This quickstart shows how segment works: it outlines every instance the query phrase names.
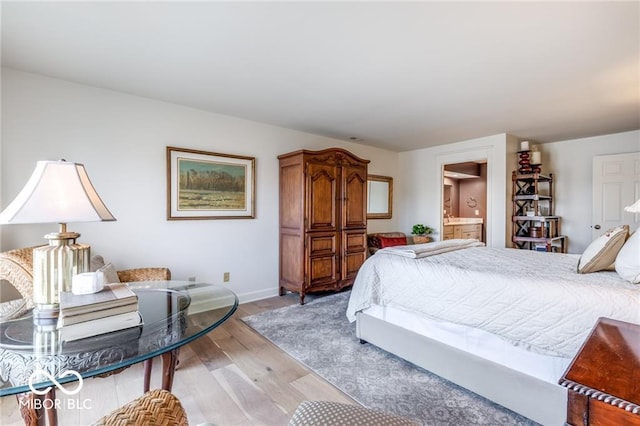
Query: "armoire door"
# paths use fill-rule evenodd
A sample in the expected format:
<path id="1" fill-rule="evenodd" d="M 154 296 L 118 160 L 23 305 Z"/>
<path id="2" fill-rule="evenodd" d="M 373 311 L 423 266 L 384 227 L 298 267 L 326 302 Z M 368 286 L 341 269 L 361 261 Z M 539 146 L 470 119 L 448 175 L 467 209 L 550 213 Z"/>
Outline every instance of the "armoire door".
<path id="1" fill-rule="evenodd" d="M 348 164 L 342 166 L 342 200 L 343 204 L 342 213 L 342 229 L 367 228 L 366 214 L 367 196 L 367 177 L 366 168 L 361 166 L 353 166 Z"/>
<path id="2" fill-rule="evenodd" d="M 309 232 L 307 235 L 307 240 L 306 244 L 307 248 L 307 279 L 305 284 L 307 289 L 322 288 L 332 288 L 338 280 L 339 269 L 338 258 L 337 254 L 339 241 L 335 232 Z"/>
<path id="3" fill-rule="evenodd" d="M 366 258 L 366 233 L 367 177 L 366 168 L 361 165 L 353 165 L 346 161 L 343 165 L 341 177 L 342 185 L 342 206 L 341 210 L 342 234 L 340 252 L 341 263 L 340 272 L 341 285 L 350 285 L 353 281 L 358 270 Z"/>
<path id="4" fill-rule="evenodd" d="M 307 210 L 307 216 L 306 231 L 327 231 L 331 230 L 336 231 L 337 227 L 337 212 L 336 201 L 338 190 L 338 170 L 336 166 L 331 164 L 320 164 L 312 162 L 308 164 L 307 173 L 307 198 L 306 202 Z"/>
<path id="5" fill-rule="evenodd" d="M 308 288 L 328 288 L 333 286 L 338 278 L 339 270 L 338 258 L 339 248 L 339 242 L 337 238 L 337 205 L 336 200 L 339 190 L 338 167 L 332 163 L 321 163 L 312 161 L 307 164 L 307 222 L 306 226 L 307 236 L 307 277 L 306 284 Z"/>
<path id="6" fill-rule="evenodd" d="M 353 230 L 347 230 L 342 232 L 342 254 L 341 258 L 342 262 L 341 269 L 341 275 L 340 279 L 344 281 L 348 285 L 352 283 L 359 269 L 366 259 L 366 230 L 358 229 Z"/>

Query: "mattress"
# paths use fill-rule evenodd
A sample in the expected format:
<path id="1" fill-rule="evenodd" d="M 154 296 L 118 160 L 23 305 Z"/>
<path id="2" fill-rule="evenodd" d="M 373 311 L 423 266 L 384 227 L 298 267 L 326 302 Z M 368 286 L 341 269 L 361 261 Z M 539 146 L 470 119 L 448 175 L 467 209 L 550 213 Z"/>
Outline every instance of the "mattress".
<path id="1" fill-rule="evenodd" d="M 500 248 L 474 247 L 417 259 L 380 252 L 369 258 L 360 268 L 351 293 L 347 314 L 348 319 L 354 322 L 356 313 L 374 305 L 386 306 L 422 315 L 429 319 L 476 328 L 492 334 L 512 344 L 539 354 L 571 358 L 575 355 L 599 317 L 606 317 L 640 324 L 640 287 L 624 281 L 613 271 L 578 275 L 576 268 L 579 256 L 575 255 Z"/>

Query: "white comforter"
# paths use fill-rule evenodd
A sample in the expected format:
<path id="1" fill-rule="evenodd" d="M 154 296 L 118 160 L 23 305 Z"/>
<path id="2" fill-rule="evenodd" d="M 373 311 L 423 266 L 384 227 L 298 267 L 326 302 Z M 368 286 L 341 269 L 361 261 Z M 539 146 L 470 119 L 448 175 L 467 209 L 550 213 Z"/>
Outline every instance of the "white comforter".
<path id="1" fill-rule="evenodd" d="M 602 272 L 578 275 L 576 268 L 579 256 L 523 250 L 475 247 L 417 259 L 379 252 L 367 260 L 358 272 L 351 294 L 347 312 L 350 321 L 354 321 L 356 313 L 372 305 L 387 305 L 411 311 L 417 311 L 431 318 L 476 327 L 495 334 L 513 343 L 540 353 L 570 357 L 574 356 L 599 317 L 607 317 L 640 324 L 640 285 L 633 285 L 621 279 L 616 272 Z"/>

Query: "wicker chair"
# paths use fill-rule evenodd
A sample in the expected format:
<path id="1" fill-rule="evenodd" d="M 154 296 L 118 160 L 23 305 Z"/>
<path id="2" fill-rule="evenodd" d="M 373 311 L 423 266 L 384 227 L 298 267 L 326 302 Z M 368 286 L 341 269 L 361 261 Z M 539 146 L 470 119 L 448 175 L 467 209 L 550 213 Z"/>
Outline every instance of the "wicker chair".
<path id="1" fill-rule="evenodd" d="M 146 426 L 150 425 L 183 426 L 188 426 L 188 421 L 186 413 L 179 400 L 174 395 L 167 391 L 158 389 L 150 391 L 133 401 L 105 416 L 97 421 L 93 426 Z"/>
<path id="2" fill-rule="evenodd" d="M 0 280 L 5 280 L 15 287 L 18 292 L 23 296 L 25 309 L 33 307 L 32 295 L 33 289 L 33 249 L 40 246 L 29 247 L 12 250 L 0 253 Z M 130 282 L 152 280 L 171 280 L 171 271 L 167 268 L 136 268 L 117 272 L 121 282 Z"/>
<path id="3" fill-rule="evenodd" d="M 33 249 L 40 246 L 34 246 L 7 251 L 0 253 L 0 285 L 4 285 L 2 279 L 14 286 L 21 295 L 21 299 L 0 303 L 0 320 L 6 320 L 19 316 L 28 309 L 34 307 L 32 298 L 33 290 Z M 117 271 L 120 282 L 151 281 L 171 280 L 171 271 L 167 268 L 157 267 L 155 268 L 140 268 Z M 145 360 L 144 365 L 145 374 L 144 383 L 144 390 L 148 391 L 152 367 L 152 360 Z"/>
<path id="4" fill-rule="evenodd" d="M 7 309 L 3 316 L 9 317 L 20 314 L 25 310 L 33 307 L 32 295 L 33 285 L 33 257 L 32 252 L 35 247 L 29 247 L 0 253 L 0 280 L 8 281 L 22 296 L 21 305 L 12 304 L 15 306 L 15 313 Z M 6 303 L 5 306 L 11 306 Z"/>

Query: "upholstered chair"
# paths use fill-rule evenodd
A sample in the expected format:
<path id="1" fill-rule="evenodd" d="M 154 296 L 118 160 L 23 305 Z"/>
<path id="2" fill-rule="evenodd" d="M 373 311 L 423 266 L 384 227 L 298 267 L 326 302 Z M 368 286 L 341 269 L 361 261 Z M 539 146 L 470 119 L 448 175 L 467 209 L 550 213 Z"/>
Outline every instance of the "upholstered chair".
<path id="1" fill-rule="evenodd" d="M 363 407 L 364 406 L 340 403 L 329 401 L 303 401 L 297 408 L 287 426 L 331 426 L 354 425 L 374 425 L 397 426 L 418 426 L 418 423 L 410 419 Z"/>

